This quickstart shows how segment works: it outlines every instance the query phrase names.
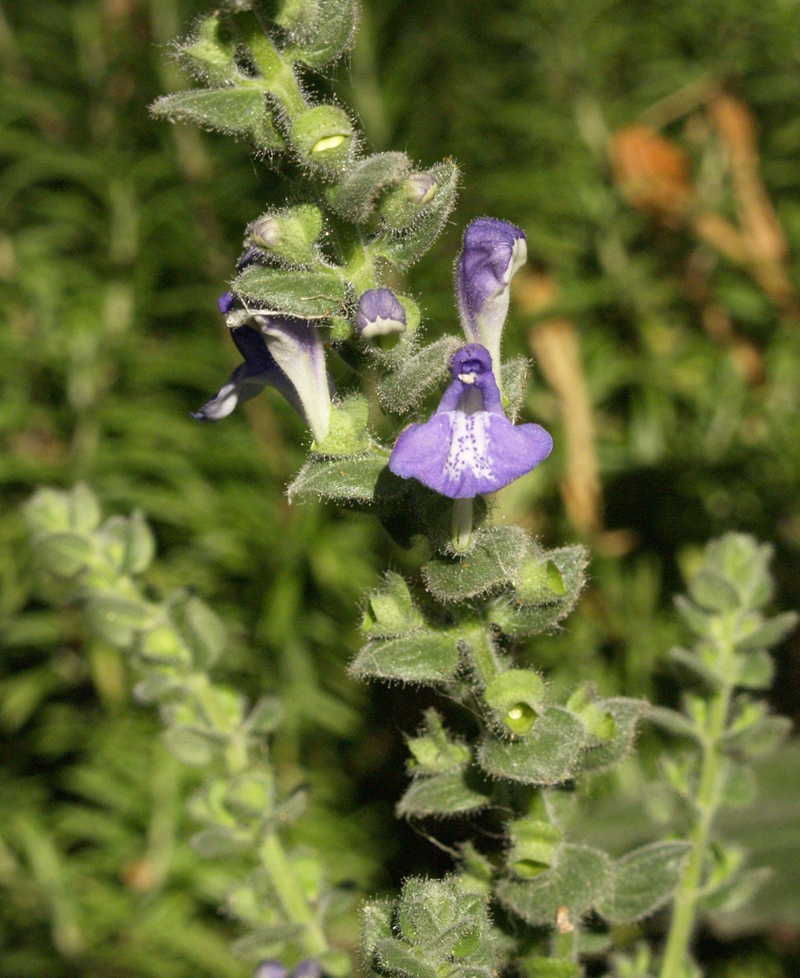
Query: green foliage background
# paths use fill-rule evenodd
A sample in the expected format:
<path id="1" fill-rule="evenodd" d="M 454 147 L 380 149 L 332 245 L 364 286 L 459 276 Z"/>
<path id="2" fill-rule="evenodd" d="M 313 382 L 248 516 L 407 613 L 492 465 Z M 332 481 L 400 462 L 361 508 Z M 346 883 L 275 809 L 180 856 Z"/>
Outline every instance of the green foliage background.
<path id="1" fill-rule="evenodd" d="M 357 602 L 385 565 L 402 560 L 367 517 L 310 503 L 288 507 L 282 489 L 302 463 L 307 434 L 290 409 L 267 393 L 214 430 L 187 417 L 223 381 L 236 358 L 215 307 L 232 270 L 244 226 L 287 189 L 240 144 L 148 118 L 147 104 L 184 83 L 169 59 L 169 43 L 201 11 L 192 3 L 167 0 L 4 0 L 1 10 L 0 176 L 0 440 L 0 642 L 0 721 L 5 736 L 0 784 L 0 976 L 245 975 L 230 951 L 228 927 L 215 914 L 221 884 L 218 871 L 192 851 L 182 803 L 192 780 L 162 749 L 156 720 L 130 699 L 130 678 L 116 651 L 92 636 L 72 609 L 54 611 L 34 595 L 18 504 L 38 485 L 89 481 L 109 511 L 141 507 L 155 528 L 161 554 L 149 577 L 155 590 L 188 586 L 216 609 L 236 638 L 222 668 L 249 695 L 277 691 L 288 714 L 273 751 L 286 789 L 309 783 L 313 804 L 295 832 L 330 863 L 335 878 L 372 893 L 398 882 L 401 873 L 448 866 L 429 844 L 392 818 L 404 781 L 402 736 L 418 726 L 424 697 L 354 685 L 343 669 L 358 647 Z M 752 5 L 733 0 L 474 2 L 369 0 L 350 68 L 319 79 L 357 109 L 374 150 L 405 149 L 425 166 L 450 153 L 463 167 L 462 195 L 450 227 L 408 279 L 432 336 L 455 323 L 451 270 L 464 224 L 492 213 L 525 228 L 535 277 L 512 305 L 505 350 L 529 356 L 535 331 L 557 318 L 576 336 L 593 419 L 605 516 L 592 522 L 564 505 L 559 487 L 570 460 L 565 424 L 570 405 L 536 367 L 526 408 L 557 440 L 552 462 L 505 492 L 499 510 L 554 544 L 585 537 L 596 553 L 590 590 L 566 629 L 531 650 L 557 686 L 592 677 L 605 695 L 673 695 L 663 659 L 680 632 L 668 600 L 701 542 L 730 527 L 776 542 L 780 607 L 800 605 L 800 319 L 794 299 L 800 234 L 799 5 L 789 0 Z M 703 233 L 695 214 L 715 214 L 739 230 L 745 207 L 713 105 L 720 91 L 735 97 L 758 126 L 758 177 L 787 239 L 787 254 L 774 259 L 790 290 L 772 287 L 753 253 L 737 260 Z M 799 866 L 796 800 L 786 791 L 800 764 L 792 747 L 764 785 L 781 820 L 731 827 L 778 866 Z M 657 164 L 633 190 L 611 163 L 618 130 L 643 124 L 682 155 L 688 176 L 669 179 Z M 797 889 L 775 886 L 755 910 L 734 922 L 739 933 L 800 927 Z M 797 638 L 783 648 L 775 706 L 797 717 Z M 744 968 L 767 944 L 729 951 L 727 968 Z M 664 204 L 658 194 L 689 185 L 690 210 Z M 638 799 L 638 773 L 616 789 Z"/>

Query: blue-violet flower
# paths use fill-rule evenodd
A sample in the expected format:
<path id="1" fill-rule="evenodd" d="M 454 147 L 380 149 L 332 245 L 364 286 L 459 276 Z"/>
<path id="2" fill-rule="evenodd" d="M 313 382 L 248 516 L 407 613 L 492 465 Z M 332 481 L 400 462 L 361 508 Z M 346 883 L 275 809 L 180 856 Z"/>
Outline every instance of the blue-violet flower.
<path id="1" fill-rule="evenodd" d="M 321 334 L 312 323 L 295 318 L 254 314 L 244 323 L 232 326 L 231 335 L 245 362 L 235 369 L 226 385 L 208 402 L 191 415 L 198 420 L 218 420 L 230 414 L 238 403 L 254 397 L 268 385 L 276 388 L 303 414 L 317 442 L 322 442 L 328 434 L 331 409 L 331 395 Z M 232 313 L 230 319 L 239 317 L 239 313 Z"/>
<path id="2" fill-rule="evenodd" d="M 403 478 L 414 478 L 435 491 L 453 499 L 468 498 L 498 490 L 531 470 L 549 455 L 553 445 L 551 436 L 538 424 L 513 425 L 504 414 L 499 389 L 492 370 L 492 359 L 488 350 L 480 344 L 471 344 L 459 349 L 450 365 L 452 381 L 445 392 L 437 410 L 425 424 L 411 424 L 399 437 L 389 461 L 390 471 Z"/>
<path id="3" fill-rule="evenodd" d="M 499 369 L 501 332 L 508 312 L 511 278 L 527 259 L 527 247 L 524 233 L 513 225 L 493 218 L 482 218 L 472 222 L 465 231 L 463 249 L 456 266 L 456 288 L 459 311 L 464 332 L 468 342 L 482 344 L 489 352 L 493 362 Z"/>
<path id="4" fill-rule="evenodd" d="M 407 325 L 407 318 L 405 310 L 391 289 L 385 288 L 367 290 L 360 296 L 356 321 L 361 338 L 366 339 L 396 333 L 404 332 Z"/>

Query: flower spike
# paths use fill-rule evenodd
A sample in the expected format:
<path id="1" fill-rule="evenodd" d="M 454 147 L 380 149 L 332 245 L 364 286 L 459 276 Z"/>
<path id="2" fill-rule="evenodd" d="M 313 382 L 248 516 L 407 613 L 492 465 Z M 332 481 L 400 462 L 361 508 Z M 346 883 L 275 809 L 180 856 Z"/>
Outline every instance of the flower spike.
<path id="1" fill-rule="evenodd" d="M 553 445 L 551 436 L 538 424 L 513 425 L 504 414 L 499 390 L 492 368 L 492 359 L 488 350 L 480 344 L 470 344 L 457 351 L 451 365 L 452 381 L 444 393 L 438 409 L 425 424 L 411 424 L 399 437 L 389 461 L 390 471 L 403 478 L 414 478 L 435 491 L 452 499 L 469 498 L 498 490 L 531 470 L 549 455 Z"/>
<path id="2" fill-rule="evenodd" d="M 511 278 L 527 259 L 527 247 L 524 233 L 514 225 L 492 218 L 482 218 L 472 222 L 466 229 L 463 248 L 456 267 L 456 286 L 458 305 L 463 330 L 468 342 L 481 344 L 488 350 L 496 367 L 500 366 L 500 345 L 502 329 L 508 312 Z"/>

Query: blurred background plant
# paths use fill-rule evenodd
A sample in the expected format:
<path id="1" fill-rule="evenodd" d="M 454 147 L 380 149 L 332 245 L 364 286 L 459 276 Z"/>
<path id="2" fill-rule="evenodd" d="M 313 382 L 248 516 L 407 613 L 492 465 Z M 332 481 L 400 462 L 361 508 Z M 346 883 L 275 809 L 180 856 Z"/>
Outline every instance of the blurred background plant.
<path id="1" fill-rule="evenodd" d="M 283 403 L 261 396 L 211 438 L 188 417 L 235 360 L 215 305 L 230 276 L 243 228 L 270 203 L 283 203 L 285 187 L 239 143 L 149 119 L 147 104 L 186 83 L 170 60 L 170 43 L 202 10 L 186 0 L 3 0 L 0 13 L 3 90 L 0 100 L 0 288 L 3 322 L 0 334 L 0 589 L 0 719 L 4 733 L 0 843 L 0 975 L 246 975 L 228 947 L 232 929 L 215 915 L 220 883 L 187 844 L 194 829 L 182 813 L 194 781 L 162 748 L 157 723 L 130 699 L 131 677 L 118 651 L 69 608 L 54 610 L 35 596 L 18 505 L 37 484 L 66 485 L 85 478 L 109 508 L 146 511 L 162 556 L 147 574 L 159 592 L 186 587 L 216 608 L 233 638 L 222 668 L 251 699 L 277 691 L 287 716 L 271 747 L 283 791 L 309 783 L 313 809 L 297 825 L 298 837 L 325 856 L 338 878 L 374 892 L 437 859 L 426 837 L 394 822 L 391 809 L 403 791 L 404 734 L 417 730 L 425 696 L 410 710 L 407 694 L 355 685 L 343 668 L 359 646 L 354 606 L 394 552 L 370 519 L 311 502 L 288 507 L 282 489 L 302 463 L 303 425 Z M 528 408 L 555 435 L 554 461 L 500 495 L 499 510 L 552 544 L 584 539 L 595 553 L 589 587 L 566 632 L 536 640 L 535 657 L 557 691 L 591 678 L 603 695 L 675 696 L 666 654 L 682 633 L 668 597 L 698 562 L 700 543 L 732 526 L 776 543 L 777 605 L 800 606 L 800 317 L 798 313 L 800 6 L 787 0 L 637 3 L 594 0 L 514 2 L 367 0 L 350 70 L 331 71 L 316 82 L 357 108 L 373 150 L 403 149 L 426 166 L 446 151 L 463 166 L 462 194 L 451 225 L 403 285 L 420 302 L 429 339 L 454 323 L 452 264 L 462 226 L 485 212 L 513 221 L 527 233 L 531 261 L 516 280 L 505 352 L 536 358 Z M 761 771 L 762 801 L 755 810 L 727 815 L 726 831 L 777 873 L 756 902 L 715 920 L 704 953 L 712 975 L 787 974 L 798 959 L 800 852 L 800 753 L 792 743 Z M 656 735 L 644 733 L 638 757 L 598 799 L 590 821 L 612 852 L 647 839 L 658 800 L 638 825 Z M 774 706 L 797 718 L 800 651 L 796 634 L 779 649 Z"/>

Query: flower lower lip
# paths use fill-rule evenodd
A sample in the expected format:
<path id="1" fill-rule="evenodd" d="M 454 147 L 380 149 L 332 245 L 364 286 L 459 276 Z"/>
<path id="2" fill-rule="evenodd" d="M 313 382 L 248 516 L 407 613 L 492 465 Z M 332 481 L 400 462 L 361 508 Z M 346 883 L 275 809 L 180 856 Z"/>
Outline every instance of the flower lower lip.
<path id="1" fill-rule="evenodd" d="M 463 373 L 458 375 L 458 379 L 463 383 L 470 384 L 474 384 L 477 375 L 473 372 L 468 373 Z"/>

